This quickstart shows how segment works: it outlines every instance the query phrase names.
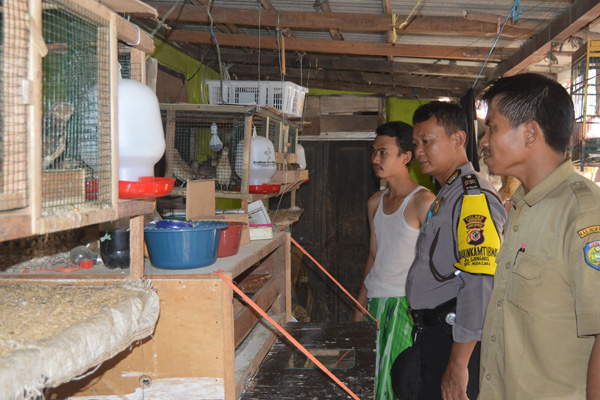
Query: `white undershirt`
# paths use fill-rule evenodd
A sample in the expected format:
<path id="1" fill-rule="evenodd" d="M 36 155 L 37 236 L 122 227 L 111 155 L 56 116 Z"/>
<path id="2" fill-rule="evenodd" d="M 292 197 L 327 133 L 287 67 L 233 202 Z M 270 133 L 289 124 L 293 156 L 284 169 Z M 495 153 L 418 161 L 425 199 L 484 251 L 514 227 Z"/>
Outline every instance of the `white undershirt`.
<path id="1" fill-rule="evenodd" d="M 383 210 L 383 199 L 389 188 L 381 195 L 379 205 L 374 216 L 373 223 L 376 237 L 377 249 L 375 260 L 372 268 L 365 280 L 368 298 L 381 297 L 394 297 L 405 296 L 405 286 L 407 274 L 415 255 L 415 244 L 420 230 L 409 225 L 406 221 L 403 214 L 409 202 L 413 195 L 425 187 L 419 186 L 408 195 L 397 210 L 390 215 L 386 215 Z"/>

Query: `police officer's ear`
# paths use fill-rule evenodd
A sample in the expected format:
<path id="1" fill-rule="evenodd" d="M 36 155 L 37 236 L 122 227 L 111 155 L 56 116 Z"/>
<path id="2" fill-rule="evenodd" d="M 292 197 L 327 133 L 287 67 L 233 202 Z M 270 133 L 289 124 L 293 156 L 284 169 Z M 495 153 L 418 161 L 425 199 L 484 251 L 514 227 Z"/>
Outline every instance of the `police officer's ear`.
<path id="1" fill-rule="evenodd" d="M 458 130 L 453 133 L 453 138 L 455 146 L 459 148 L 464 146 L 466 142 L 467 137 L 466 132 L 462 131 L 463 130 Z"/>

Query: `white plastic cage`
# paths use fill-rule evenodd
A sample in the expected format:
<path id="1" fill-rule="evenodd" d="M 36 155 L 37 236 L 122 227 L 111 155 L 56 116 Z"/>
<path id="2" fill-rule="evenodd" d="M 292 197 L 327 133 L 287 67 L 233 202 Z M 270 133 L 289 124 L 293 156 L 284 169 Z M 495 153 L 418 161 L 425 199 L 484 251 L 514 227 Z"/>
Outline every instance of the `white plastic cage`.
<path id="1" fill-rule="evenodd" d="M 305 95 L 308 91 L 308 89 L 290 82 L 255 81 L 213 80 L 205 80 L 209 90 L 209 104 L 216 104 L 258 105 L 272 107 L 285 114 L 292 117 L 301 117 L 303 112 Z"/>

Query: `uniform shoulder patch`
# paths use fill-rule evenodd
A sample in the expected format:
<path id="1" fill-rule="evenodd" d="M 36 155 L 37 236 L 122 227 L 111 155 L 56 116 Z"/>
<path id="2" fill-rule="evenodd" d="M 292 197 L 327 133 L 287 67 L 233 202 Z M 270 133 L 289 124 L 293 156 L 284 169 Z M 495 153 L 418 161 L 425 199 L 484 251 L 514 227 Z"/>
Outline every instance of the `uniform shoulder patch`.
<path id="1" fill-rule="evenodd" d="M 595 226 L 590 226 L 580 230 L 577 232 L 580 237 L 580 238 L 584 238 L 584 237 L 594 233 L 600 233 L 600 225 L 593 225 Z"/>
<path id="2" fill-rule="evenodd" d="M 586 244 L 584 248 L 584 258 L 587 264 L 595 269 L 600 270 L 600 241 L 594 241 Z"/>

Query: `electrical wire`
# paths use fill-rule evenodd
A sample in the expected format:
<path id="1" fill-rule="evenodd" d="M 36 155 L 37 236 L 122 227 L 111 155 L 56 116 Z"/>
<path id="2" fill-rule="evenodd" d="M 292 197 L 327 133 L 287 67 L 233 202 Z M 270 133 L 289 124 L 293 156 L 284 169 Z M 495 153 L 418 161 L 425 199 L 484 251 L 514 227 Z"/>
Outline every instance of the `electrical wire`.
<path id="1" fill-rule="evenodd" d="M 513 21 L 517 21 L 520 16 L 520 4 L 519 0 L 515 0 L 500 30 L 497 35 L 495 40 L 477 77 L 472 87 L 474 89 L 493 51 L 504 29 L 506 24 L 511 16 Z"/>
<path id="2" fill-rule="evenodd" d="M 219 68 L 220 82 L 220 102 L 224 104 L 223 93 L 223 77 L 221 57 L 220 48 L 218 42 L 214 33 L 213 27 L 214 23 L 210 10 L 213 0 L 210 0 L 207 6 L 207 13 L 209 17 L 210 21 L 210 31 L 216 45 Z"/>

